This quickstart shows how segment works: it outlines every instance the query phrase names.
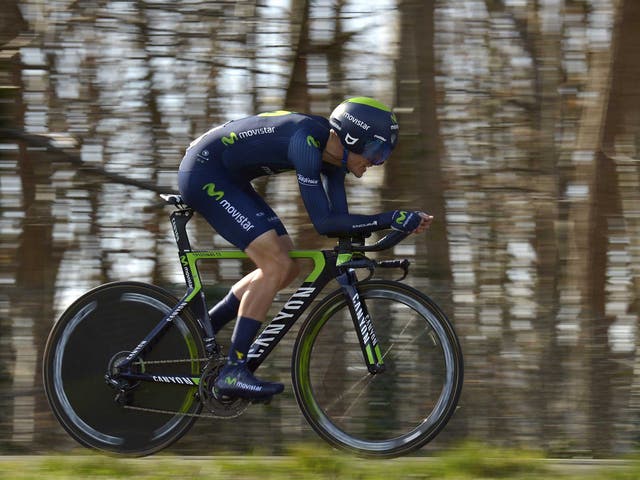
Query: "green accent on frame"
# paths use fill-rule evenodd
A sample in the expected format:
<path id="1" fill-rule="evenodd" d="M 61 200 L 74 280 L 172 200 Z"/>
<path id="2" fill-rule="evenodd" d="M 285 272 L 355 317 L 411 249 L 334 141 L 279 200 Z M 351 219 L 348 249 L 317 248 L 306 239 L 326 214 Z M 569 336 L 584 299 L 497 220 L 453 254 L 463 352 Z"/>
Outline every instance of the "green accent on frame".
<path id="1" fill-rule="evenodd" d="M 366 350 L 367 358 L 370 364 L 374 366 L 375 362 L 371 346 L 372 345 L 368 344 L 365 350 Z"/>
<path id="2" fill-rule="evenodd" d="M 197 260 L 243 259 L 249 258 L 247 254 L 239 250 L 213 250 L 209 251 L 199 251 L 189 252 L 185 254 L 187 263 L 194 279 L 194 290 L 185 301 L 190 301 L 202 289 L 202 285 L 196 265 Z M 311 259 L 313 262 L 313 268 L 305 280 L 307 282 L 312 282 L 316 280 L 324 269 L 326 263 L 322 251 L 318 250 L 291 250 L 290 257 L 296 259 Z"/>
<path id="3" fill-rule="evenodd" d="M 377 363 L 380 365 L 384 364 L 384 360 L 381 352 L 379 344 L 378 343 L 375 347 L 375 351 L 377 359 Z"/>
<path id="4" fill-rule="evenodd" d="M 322 252 L 317 250 L 294 250 L 290 252 L 290 257 L 296 259 L 301 258 L 305 258 L 312 259 L 314 264 L 314 268 L 313 269 L 306 278 L 304 282 L 314 282 L 319 276 L 325 267 L 325 260 L 324 256 Z"/>
<path id="5" fill-rule="evenodd" d="M 344 254 L 339 254 L 336 261 L 336 266 L 339 266 L 351 260 L 353 255 L 350 253 L 342 253 Z"/>

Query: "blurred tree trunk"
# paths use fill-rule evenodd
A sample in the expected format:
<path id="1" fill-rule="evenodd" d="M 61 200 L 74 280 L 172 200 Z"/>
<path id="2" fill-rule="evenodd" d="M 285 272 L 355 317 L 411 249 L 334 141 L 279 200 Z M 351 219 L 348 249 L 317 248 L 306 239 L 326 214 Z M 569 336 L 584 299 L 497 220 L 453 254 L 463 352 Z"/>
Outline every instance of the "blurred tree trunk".
<path id="1" fill-rule="evenodd" d="M 286 93 L 284 108 L 288 110 L 303 112 L 308 112 L 310 108 L 310 101 L 307 80 L 307 60 L 309 40 L 309 14 L 310 4 L 308 0 L 292 0 L 292 18 L 291 22 L 292 42 L 294 46 L 292 69 Z"/>
<path id="2" fill-rule="evenodd" d="M 343 68 L 344 50 L 344 44 L 347 38 L 343 30 L 342 11 L 346 0 L 336 0 L 334 4 L 334 32 L 333 41 L 327 50 L 327 59 L 329 74 L 329 99 L 330 107 L 333 108 L 343 101 L 346 96 L 344 81 L 345 81 L 345 73 Z"/>
<path id="3" fill-rule="evenodd" d="M 562 355 L 565 351 L 557 345 L 557 313 L 559 309 L 558 280 L 559 240 L 556 226 L 559 218 L 558 203 L 560 181 L 558 167 L 560 155 L 557 146 L 556 137 L 561 117 L 561 102 L 558 92 L 562 79 L 562 36 L 560 12 L 563 5 L 547 4 L 530 16 L 527 25 L 516 19 L 523 46 L 531 55 L 535 73 L 535 105 L 532 118 L 534 137 L 531 147 L 531 170 L 536 180 L 533 186 L 536 194 L 532 200 L 535 204 L 535 246 L 537 263 L 536 302 L 538 315 L 534 324 L 540 343 L 537 355 L 538 370 L 531 371 L 531 383 L 535 385 L 531 400 L 533 407 L 540 412 L 537 428 L 541 439 L 556 438 L 557 428 L 564 413 L 555 411 L 551 400 L 563 394 L 562 387 L 563 369 Z"/>
<path id="4" fill-rule="evenodd" d="M 411 200 L 411 204 L 397 206 L 401 208 L 423 209 L 435 216 L 434 222 L 424 241 L 419 241 L 419 255 L 426 255 L 430 279 L 441 279 L 446 286 L 451 286 L 451 270 L 445 209 L 445 185 L 440 158 L 444 150 L 440 134 L 436 102 L 438 98 L 435 81 L 436 72 L 434 46 L 434 22 L 435 0 L 401 0 L 399 4 L 400 18 L 400 47 L 396 73 L 396 104 L 404 110 L 409 108 L 410 114 L 399 113 L 400 139 L 394 161 L 389 162 L 386 172 L 386 194 L 388 198 L 398 198 L 401 191 L 422 192 L 421 196 Z M 416 163 L 424 166 L 424 175 L 418 176 L 407 170 L 407 164 Z"/>
<path id="5" fill-rule="evenodd" d="M 569 291 L 579 299 L 579 319 L 582 329 L 581 342 L 587 364 L 585 374 L 587 401 L 585 405 L 588 432 L 587 447 L 597 455 L 611 451 L 612 389 L 612 375 L 602 372 L 615 372 L 615 364 L 612 360 L 608 333 L 612 320 L 605 314 L 606 290 L 606 267 L 608 242 L 607 221 L 616 202 L 617 194 L 611 195 L 606 180 L 611 178 L 611 163 L 602 152 L 611 88 L 612 62 L 619 16 L 615 14 L 613 45 L 606 47 L 601 46 L 592 50 L 585 90 L 592 94 L 584 102 L 573 157 L 573 170 L 568 190 L 572 192 L 569 199 L 567 270 Z"/>
<path id="6" fill-rule="evenodd" d="M 436 0 L 398 0 L 400 38 L 396 72 L 396 108 L 400 131 L 399 143 L 393 156 L 385 168 L 385 181 L 382 190 L 385 199 L 393 199 L 388 204 L 390 208 L 423 210 L 434 216 L 433 224 L 426 234 L 416 238 L 416 258 L 426 258 L 424 271 L 415 271 L 414 275 L 428 282 L 431 294 L 448 311 L 453 284 L 448 241 L 445 192 L 446 186 L 441 160 L 444 150 L 437 110 L 438 91 L 436 85 L 435 20 Z M 463 425 L 457 433 L 462 434 L 467 424 L 458 416 L 458 425 Z M 416 166 L 420 174 L 413 171 L 412 166 Z M 402 192 L 411 192 L 412 196 L 408 197 Z"/>
<path id="7" fill-rule="evenodd" d="M 144 100 L 149 117 L 148 122 L 148 127 L 151 159 L 154 163 L 153 173 L 150 179 L 151 183 L 157 184 L 157 173 L 160 168 L 161 156 L 160 152 L 162 139 L 166 139 L 166 129 L 163 123 L 158 101 L 158 93 L 154 85 L 154 67 L 152 53 L 154 48 L 150 48 L 150 39 L 149 18 L 146 11 L 146 2 L 139 0 L 136 3 L 137 13 L 137 17 L 141 19 L 139 23 L 139 34 L 137 38 L 140 50 L 145 53 L 144 61 L 146 69 L 146 76 L 144 80 L 148 86 Z M 159 245 L 163 241 L 159 235 L 154 236 L 155 242 L 154 249 L 156 253 L 153 260 L 154 264 L 151 279 L 152 283 L 157 285 L 161 283 L 160 267 L 158 262 L 159 254 Z M 159 224 L 163 211 L 158 208 L 156 224 Z"/>
<path id="8" fill-rule="evenodd" d="M 617 187 L 621 210 L 620 214 L 627 243 L 625 250 L 628 256 L 627 265 L 631 282 L 626 293 L 621 298 L 630 298 L 628 303 L 619 315 L 637 323 L 640 312 L 640 110 L 640 92 L 637 87 L 640 76 L 640 64 L 637 60 L 640 52 L 640 1 L 625 0 L 620 10 L 620 24 L 617 32 L 616 47 L 614 54 L 611 90 L 604 133 L 603 147 L 608 159 L 613 160 L 616 171 L 615 183 Z M 635 425 L 640 409 L 640 334 L 635 333 L 635 352 L 628 402 L 619 417 L 634 420 L 628 429 L 629 440 L 634 444 L 638 441 Z M 624 378 L 629 378 L 629 372 L 625 372 Z"/>
<path id="9" fill-rule="evenodd" d="M 46 435 L 41 435 L 40 431 L 50 432 L 48 420 L 36 413 L 49 411 L 41 389 L 41 358 L 44 345 L 53 320 L 54 288 L 61 256 L 53 241 L 53 225 L 50 221 L 51 205 L 55 193 L 51 185 L 52 165 L 46 153 L 39 149 L 29 149 L 24 142 L 18 141 L 17 172 L 20 178 L 22 196 L 21 201 L 22 222 L 11 264 L 13 268 L 10 277 L 15 278 L 15 284 L 6 291 L 9 301 L 9 322 L 3 322 L 2 329 L 12 335 L 12 342 L 2 342 L 4 346 L 11 345 L 14 377 L 2 375 L 12 386 L 5 391 L 12 393 L 12 398 L 2 408 L 12 415 L 13 423 L 5 432 L 3 439 L 18 447 L 31 447 L 34 442 L 46 445 Z M 19 52 L 5 45 L 2 51 L 3 59 L 10 71 L 12 87 L 16 88 L 9 126 L 24 129 L 25 108 L 22 97 L 24 89 Z M 2 36 L 3 40 L 16 37 L 27 26 L 21 16 L 16 2 L 5 2 L 3 13 L 7 14 Z M 43 98 L 50 99 L 52 94 L 49 65 L 39 65 L 42 77 Z"/>
<path id="10" fill-rule="evenodd" d="M 531 197 L 535 219 L 535 236 L 533 242 L 537 259 L 535 296 L 537 317 L 533 325 L 539 338 L 537 356 L 537 370 L 531 370 L 531 383 L 536 386 L 527 398 L 540 413 L 536 427 L 541 438 L 555 438 L 555 433 L 545 434 L 550 430 L 555 430 L 561 423 L 559 416 L 565 413 L 553 411 L 554 402 L 548 400 L 563 394 L 562 377 L 562 357 L 566 350 L 559 348 L 556 338 L 557 313 L 560 305 L 558 292 L 559 240 L 558 222 L 560 213 L 558 207 L 560 184 L 560 174 L 558 166 L 560 155 L 556 138 L 559 124 L 562 120 L 561 101 L 558 92 L 563 80 L 562 67 L 562 21 L 560 13 L 564 7 L 562 2 L 537 3 L 529 5 L 528 12 L 514 12 L 501 0 L 485 0 L 488 11 L 493 14 L 507 15 L 513 23 L 522 49 L 527 53 L 532 62 L 533 86 L 533 104 L 519 103 L 529 118 L 532 137 L 526 144 L 529 160 L 525 174 L 536 180 L 529 186 L 535 194 Z"/>
<path id="11" fill-rule="evenodd" d="M 18 170 L 22 186 L 24 218 L 18 244 L 16 284 L 11 296 L 11 314 L 14 338 L 18 343 L 17 360 L 23 373 L 14 379 L 14 394 L 18 396 L 16 405 L 20 405 L 20 411 L 13 411 L 20 429 L 12 433 L 17 442 L 31 442 L 35 440 L 41 446 L 47 445 L 52 432 L 48 423 L 49 415 L 36 417 L 36 412 L 48 412 L 48 406 L 41 389 L 41 360 L 45 342 L 54 320 L 55 283 L 62 254 L 53 241 L 53 224 L 51 220 L 51 205 L 55 197 L 55 191 L 52 186 L 52 162 L 47 152 L 40 149 L 21 146 Z M 51 74 L 49 65 L 43 65 L 44 98 L 51 98 L 54 89 L 50 83 Z M 33 370 L 31 379 L 27 377 L 29 370 Z"/>
<path id="12" fill-rule="evenodd" d="M 20 68 L 18 50 L 18 45 L 12 46 L 13 41 L 26 27 L 16 1 L 5 1 L 2 6 L 3 12 L 0 18 L 0 94 L 0 127 L 22 126 L 24 122 L 24 109 L 22 103 L 20 85 Z M 14 398 L 12 388 L 13 376 L 12 372 L 15 359 L 12 335 L 12 315 L 4 315 L 5 310 L 3 307 L 0 317 L 0 448 L 6 451 L 10 448 L 13 426 Z M 18 266 L 16 260 L 18 250 L 14 246 L 14 242 L 2 242 L 0 256 L 3 260 L 0 269 L 4 278 L 15 278 Z M 14 161 L 25 151 L 20 144 L 19 150 L 10 156 L 10 149 L 4 149 L 0 154 L 1 160 Z M 16 301 L 17 288 L 5 286 L 11 302 L 10 314 L 17 310 Z M 4 144 L 6 139 L 0 139 Z"/>
<path id="13" fill-rule="evenodd" d="M 17 0 L 5 0 L 1 2 L 2 10 L 2 14 L 0 17 L 0 46 L 2 46 L 2 51 L 6 53 L 6 44 L 17 37 L 22 32 L 28 27 L 22 16 L 19 7 L 20 2 Z M 9 59 L 3 56 L 2 61 L 4 62 Z"/>

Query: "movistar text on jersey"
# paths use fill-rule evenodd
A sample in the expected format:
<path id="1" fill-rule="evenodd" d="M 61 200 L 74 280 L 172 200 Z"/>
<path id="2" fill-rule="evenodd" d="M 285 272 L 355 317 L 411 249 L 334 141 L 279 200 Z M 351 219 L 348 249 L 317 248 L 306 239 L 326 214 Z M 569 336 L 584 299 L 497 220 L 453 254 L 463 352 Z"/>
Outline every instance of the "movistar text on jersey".
<path id="1" fill-rule="evenodd" d="M 271 134 L 275 132 L 275 127 L 259 127 L 261 128 L 252 129 L 244 131 L 239 132 L 238 135 L 239 138 L 242 139 L 256 135 Z"/>
<path id="2" fill-rule="evenodd" d="M 254 225 L 248 220 L 247 216 L 241 214 L 241 212 L 229 202 L 225 199 L 222 199 L 219 203 L 227 212 L 240 226 L 240 227 L 246 231 L 248 231 L 254 228 Z"/>

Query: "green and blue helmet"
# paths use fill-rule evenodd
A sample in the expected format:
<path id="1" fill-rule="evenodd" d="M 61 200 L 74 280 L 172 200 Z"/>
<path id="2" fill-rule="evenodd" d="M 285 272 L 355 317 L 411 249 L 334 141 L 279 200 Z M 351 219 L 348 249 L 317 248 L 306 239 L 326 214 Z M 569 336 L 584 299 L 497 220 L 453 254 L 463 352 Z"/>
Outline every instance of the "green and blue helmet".
<path id="1" fill-rule="evenodd" d="M 395 116 L 389 107 L 370 97 L 353 97 L 344 101 L 333 110 L 329 120 L 332 127 L 338 135 L 345 149 L 365 157 L 374 165 L 380 165 L 388 158 L 398 141 L 399 127 Z"/>

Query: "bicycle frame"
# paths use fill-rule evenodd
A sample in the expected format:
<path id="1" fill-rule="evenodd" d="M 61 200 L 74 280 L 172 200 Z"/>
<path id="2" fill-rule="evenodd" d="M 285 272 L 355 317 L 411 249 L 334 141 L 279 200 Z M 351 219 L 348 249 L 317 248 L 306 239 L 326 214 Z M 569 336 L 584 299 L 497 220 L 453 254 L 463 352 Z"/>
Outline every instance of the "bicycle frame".
<path id="1" fill-rule="evenodd" d="M 338 250 L 292 250 L 289 255 L 295 259 L 309 259 L 313 261 L 313 269 L 280 310 L 262 331 L 252 345 L 248 353 L 248 366 L 251 371 L 256 370 L 329 282 L 335 279 L 342 288 L 351 311 L 355 329 L 361 344 L 364 360 L 370 372 L 375 374 L 384 370 L 384 364 L 373 326 L 364 302 L 360 300 L 356 287 L 357 278 L 350 266 L 351 255 L 344 255 Z M 224 250 L 192 251 L 185 226 L 195 213 L 189 207 L 172 212 L 170 217 L 187 288 L 185 295 L 178 303 L 131 352 L 118 366 L 120 378 L 131 380 L 191 385 L 199 385 L 200 377 L 136 373 L 127 370 L 139 356 L 152 347 L 154 342 L 188 306 L 200 323 L 203 333 L 203 338 L 208 355 L 212 356 L 217 346 L 209 319 L 206 301 L 197 264 L 199 260 L 248 259 L 247 255 L 239 250 Z"/>

